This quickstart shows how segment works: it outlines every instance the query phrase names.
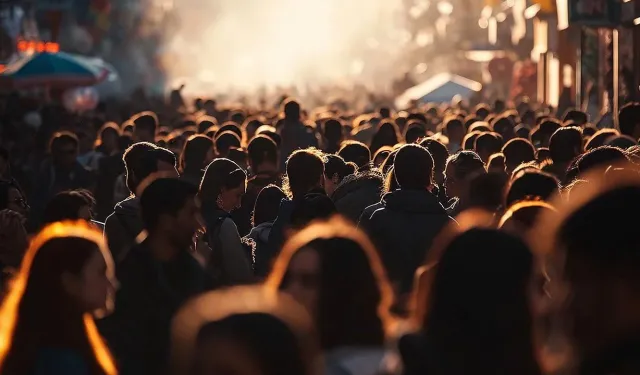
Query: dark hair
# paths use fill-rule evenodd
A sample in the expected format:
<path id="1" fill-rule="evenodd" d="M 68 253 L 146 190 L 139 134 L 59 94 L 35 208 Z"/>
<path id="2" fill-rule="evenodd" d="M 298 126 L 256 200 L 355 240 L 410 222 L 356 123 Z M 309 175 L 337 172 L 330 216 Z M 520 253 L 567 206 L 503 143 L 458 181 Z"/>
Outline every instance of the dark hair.
<path id="1" fill-rule="evenodd" d="M 126 184 L 132 194 L 136 195 L 136 190 L 140 183 L 152 174 L 158 171 L 158 162 L 161 161 L 175 165 L 176 161 L 175 155 L 170 151 L 166 149 L 158 147 L 148 142 L 138 142 L 129 147 L 123 154 L 123 159 L 126 171 Z"/>
<path id="2" fill-rule="evenodd" d="M 63 145 L 71 145 L 77 149 L 79 145 L 79 141 L 77 136 L 73 133 L 68 131 L 60 131 L 53 134 L 50 140 L 49 149 L 52 154 L 57 152 Z"/>
<path id="3" fill-rule="evenodd" d="M 242 129 L 235 122 L 231 121 L 227 121 L 220 126 L 218 130 L 218 134 L 221 134 L 225 132 L 230 131 L 236 134 L 240 140 L 242 140 L 244 135 Z"/>
<path id="4" fill-rule="evenodd" d="M 73 223 L 54 223 L 45 228 L 35 237 L 26 253 L 20 269 L 14 280 L 9 295 L 4 298 L 0 312 L 0 320 L 2 324 L 0 331 L 1 341 L 5 344 L 0 352 L 0 372 L 10 374 L 28 374 L 34 372 L 34 361 L 41 349 L 59 347 L 68 348 L 81 357 L 87 367 L 87 374 L 115 374 L 117 371 L 108 349 L 99 335 L 93 319 L 65 290 L 61 276 L 66 273 L 80 276 L 86 265 L 96 253 L 102 253 L 107 266 L 105 272 L 112 275 L 113 267 L 111 259 L 101 233 L 81 222 Z"/>
<path id="5" fill-rule="evenodd" d="M 434 166 L 433 158 L 427 149 L 421 146 L 413 144 L 409 144 L 401 147 L 395 156 L 394 161 L 395 178 L 401 189 L 423 190 L 430 186 L 433 182 Z"/>
<path id="6" fill-rule="evenodd" d="M 47 203 L 44 212 L 43 223 L 48 224 L 60 221 L 69 220 L 76 220 L 80 219 L 78 214 L 80 209 L 84 207 L 89 207 L 90 211 L 94 209 L 96 202 L 94 198 L 90 192 L 86 190 L 72 190 L 70 191 L 64 191 L 57 194 Z"/>
<path id="7" fill-rule="evenodd" d="M 450 163 L 453 167 L 454 178 L 457 180 L 465 180 L 476 173 L 485 171 L 485 166 L 481 158 L 473 151 L 463 150 L 450 156 L 447 160 L 447 167 Z"/>
<path id="8" fill-rule="evenodd" d="M 189 172 L 193 172 L 197 174 L 200 174 L 205 165 L 204 165 L 208 151 L 213 151 L 213 141 L 208 137 L 204 135 L 192 135 L 187 140 L 184 145 L 180 158 L 180 169 L 181 173 Z"/>
<path id="9" fill-rule="evenodd" d="M 246 347 L 251 356 L 250 358 L 259 369 L 261 374 L 268 375 L 310 375 L 309 366 L 304 360 L 304 354 L 299 342 L 298 338 L 288 325 L 276 317 L 267 313 L 253 312 L 252 313 L 234 314 L 213 322 L 209 322 L 201 327 L 196 338 L 196 347 L 205 346 L 207 342 L 227 339 Z M 196 359 L 190 374 L 199 374 L 203 373 L 200 367 L 204 365 L 200 365 Z"/>
<path id="10" fill-rule="evenodd" d="M 619 135 L 617 136 L 613 136 L 608 139 L 605 144 L 613 147 L 617 147 L 621 149 L 626 150 L 630 148 L 638 145 L 638 142 L 629 136 L 623 135 Z"/>
<path id="11" fill-rule="evenodd" d="M 174 178 L 158 178 L 154 180 L 144 189 L 140 198 L 141 215 L 145 228 L 148 232 L 153 232 L 156 228 L 161 215 L 167 215 L 176 216 L 180 210 L 184 207 L 187 200 L 196 196 L 198 192 L 197 187 L 186 181 Z"/>
<path id="12" fill-rule="evenodd" d="M 537 218 L 545 212 L 556 211 L 550 204 L 543 201 L 533 200 L 526 200 L 515 203 L 506 210 L 499 223 L 499 227 L 502 228 L 508 223 L 514 223 L 520 230 L 527 231 L 533 228 L 536 223 Z"/>
<path id="13" fill-rule="evenodd" d="M 231 160 L 223 158 L 217 158 L 208 165 L 205 171 L 199 190 L 199 196 L 204 204 L 214 204 L 223 187 L 227 189 L 232 189 L 240 186 L 246 184 L 247 178 L 245 171 L 240 168 L 240 166 Z"/>
<path id="14" fill-rule="evenodd" d="M 378 127 L 378 128 L 372 139 L 370 149 L 370 153 L 374 154 L 379 149 L 384 146 L 393 146 L 400 141 L 399 131 L 396 124 L 390 121 L 383 121 Z"/>
<path id="15" fill-rule="evenodd" d="M 439 141 L 435 139 L 431 138 L 426 138 L 420 142 L 420 145 L 426 148 L 430 153 L 434 161 L 434 171 L 437 173 L 442 173 L 445 169 L 446 161 L 449 156 L 449 152 L 446 146 Z"/>
<path id="16" fill-rule="evenodd" d="M 577 156 L 581 154 L 583 142 L 582 132 L 579 127 L 563 127 L 556 130 L 550 138 L 549 147 L 550 156 L 554 163 L 566 163 L 572 161 Z"/>
<path id="17" fill-rule="evenodd" d="M 596 167 L 610 165 L 629 160 L 625 153 L 621 149 L 609 146 L 601 146 L 587 151 L 574 161 L 574 166 L 577 170 L 578 174 L 582 174 Z"/>
<path id="18" fill-rule="evenodd" d="M 145 111 L 137 114 L 132 119 L 134 126 L 134 131 L 140 129 L 140 130 L 147 131 L 151 134 L 155 134 L 159 123 L 157 115 L 153 112 L 149 111 Z"/>
<path id="19" fill-rule="evenodd" d="M 286 198 L 286 194 L 276 185 L 268 185 L 261 190 L 257 196 L 253 212 L 253 225 L 254 227 L 266 222 L 272 222 L 277 218 L 281 201 Z"/>
<path id="20" fill-rule="evenodd" d="M 327 178 L 331 179 L 335 176 L 337 176 L 339 182 L 343 180 L 347 176 L 355 173 L 357 168 L 354 163 L 346 163 L 343 158 L 337 155 L 327 154 L 329 155 L 325 155 L 324 174 Z"/>
<path id="21" fill-rule="evenodd" d="M 392 152 L 394 148 L 387 146 L 385 146 L 381 148 L 373 155 L 372 160 L 376 167 L 380 167 L 387 159 Z M 379 159 L 383 160 L 379 163 L 375 162 Z M 356 163 L 352 163 L 355 167 L 357 170 L 357 165 L 354 164 Z"/>
<path id="22" fill-rule="evenodd" d="M 548 173 L 532 169 L 528 169 L 517 173 L 511 180 L 506 190 L 504 208 L 512 206 L 514 203 L 525 200 L 538 199 L 547 201 L 552 197 L 560 193 L 560 183 L 556 177 Z"/>
<path id="23" fill-rule="evenodd" d="M 466 134 L 463 138 L 462 144 L 461 146 L 463 150 L 472 151 L 474 150 L 475 142 L 475 141 L 480 134 L 480 132 L 478 131 L 473 131 L 471 132 Z"/>
<path id="24" fill-rule="evenodd" d="M 2 159 L 8 163 L 10 160 L 10 154 L 7 148 L 3 146 L 0 146 L 0 159 Z"/>
<path id="25" fill-rule="evenodd" d="M 527 291 L 533 262 L 532 253 L 521 240 L 501 232 L 487 229 L 471 229 L 456 237 L 446 248 L 438 262 L 428 299 L 420 302 L 425 304 L 427 313 L 424 319 L 422 330 L 433 351 L 428 367 L 429 373 L 458 375 L 472 373 L 538 375 L 540 371 L 534 357 L 532 323 Z M 460 337 L 467 338 L 461 342 Z"/>
<path id="26" fill-rule="evenodd" d="M 371 152 L 369 148 L 364 144 L 360 142 L 354 141 L 345 141 L 337 154 L 347 162 L 353 162 L 360 168 L 368 166 L 371 161 Z"/>
<path id="27" fill-rule="evenodd" d="M 200 116 L 196 122 L 196 124 L 197 130 L 199 134 L 205 134 L 211 127 L 216 126 L 218 125 L 217 121 L 214 117 L 210 116 Z"/>
<path id="28" fill-rule="evenodd" d="M 621 134 L 633 137 L 636 128 L 640 123 L 640 103 L 636 102 L 626 103 L 620 110 L 619 113 L 619 127 Z"/>
<path id="29" fill-rule="evenodd" d="M 543 143 L 549 140 L 552 135 L 559 129 L 563 126 L 559 121 L 550 118 L 541 122 L 538 127 Z"/>
<path id="30" fill-rule="evenodd" d="M 482 121 L 476 121 L 468 128 L 468 132 L 477 131 L 481 132 L 482 133 L 487 132 L 491 132 L 492 130 L 488 122 Z"/>
<path id="31" fill-rule="evenodd" d="M 487 158 L 493 154 L 501 151 L 503 144 L 502 136 L 497 133 L 493 132 L 484 132 L 479 135 L 476 139 L 474 143 L 474 149 L 479 155 L 486 154 Z"/>
<path id="32" fill-rule="evenodd" d="M 535 149 L 531 142 L 522 138 L 515 138 L 508 141 L 502 148 L 502 152 L 505 156 L 505 162 L 508 169 L 515 169 L 518 165 L 535 160 Z"/>
<path id="33" fill-rule="evenodd" d="M 500 116 L 493 120 L 492 124 L 491 124 L 495 132 L 499 133 L 502 137 L 506 139 L 511 139 L 510 135 L 514 132 L 514 124 L 511 119 L 507 116 Z"/>
<path id="34" fill-rule="evenodd" d="M 486 167 L 487 171 L 491 171 L 495 169 L 498 169 L 506 173 L 505 168 L 506 168 L 504 155 L 501 153 L 496 153 L 492 155 L 491 155 L 487 163 Z"/>
<path id="35" fill-rule="evenodd" d="M 339 142 L 342 138 L 343 134 L 342 123 L 336 119 L 330 119 L 325 121 L 322 127 L 323 131 L 323 136 L 330 142 Z"/>
<path id="36" fill-rule="evenodd" d="M 468 198 L 466 206 L 470 208 L 473 207 L 482 208 L 495 213 L 503 204 L 504 191 L 508 181 L 508 177 L 506 173 L 494 172 L 489 172 L 487 173 L 481 173 L 474 177 L 469 181 Z"/>
<path id="37" fill-rule="evenodd" d="M 606 141 L 612 137 L 618 136 L 620 134 L 614 129 L 601 129 L 596 132 L 593 136 L 591 136 L 585 145 L 585 151 L 586 151 L 605 145 Z"/>
<path id="38" fill-rule="evenodd" d="M 279 149 L 282 143 L 282 139 L 281 136 L 277 133 L 273 131 L 267 130 L 260 132 L 259 134 L 267 137 L 274 141 L 278 147 Z"/>
<path id="39" fill-rule="evenodd" d="M 121 134 L 121 131 L 119 127 L 116 123 L 111 122 L 107 122 L 99 129 L 97 138 L 95 144 L 95 148 L 102 147 L 104 143 L 104 141 L 103 140 L 108 132 L 112 132 L 115 136 L 119 138 Z M 105 152 L 108 150 L 104 150 Z"/>
<path id="40" fill-rule="evenodd" d="M 271 163 L 275 165 L 278 161 L 278 147 L 272 139 L 264 135 L 256 135 L 249 143 L 247 148 L 249 160 L 254 168 L 265 162 Z M 258 171 L 252 171 L 255 173 Z"/>
<path id="41" fill-rule="evenodd" d="M 388 170 L 384 176 L 383 191 L 384 193 L 388 193 L 399 189 L 399 185 L 396 179 L 395 174 L 395 170 L 392 164 L 391 166 Z"/>
<path id="42" fill-rule="evenodd" d="M 284 191 L 291 194 L 293 198 L 302 197 L 313 188 L 317 186 L 324 174 L 324 162 L 322 153 L 315 149 L 304 149 L 293 152 L 286 162 L 286 174 L 283 186 Z"/>
<path id="43" fill-rule="evenodd" d="M 427 132 L 422 124 L 415 122 L 413 122 L 407 126 L 404 136 L 407 143 L 415 143 L 426 136 L 427 136 Z"/>
<path id="44" fill-rule="evenodd" d="M 448 136 L 454 131 L 460 131 L 464 133 L 465 129 L 464 125 L 462 121 L 456 117 L 451 118 L 445 122 L 444 127 L 446 131 L 447 136 Z"/>
<path id="45" fill-rule="evenodd" d="M 301 116 L 301 109 L 300 104 L 296 101 L 292 99 L 287 99 L 282 106 L 282 110 L 284 114 L 285 119 L 291 121 L 299 121 Z"/>
<path id="46" fill-rule="evenodd" d="M 227 156 L 230 148 L 233 147 L 241 148 L 241 139 L 235 132 L 229 131 L 225 131 L 221 132 L 219 130 L 215 138 L 215 149 L 218 156 Z"/>
<path id="47" fill-rule="evenodd" d="M 487 104 L 481 103 L 476 106 L 475 111 L 475 115 L 483 119 L 485 119 L 491 113 L 491 109 L 490 108 Z"/>
<path id="48" fill-rule="evenodd" d="M 572 121 L 574 121 L 576 125 L 580 125 L 579 126 L 587 124 L 589 121 L 588 116 L 585 112 L 574 109 L 568 109 L 563 118 L 563 122 Z"/>
<path id="49" fill-rule="evenodd" d="M 385 340 L 385 325 L 390 317 L 388 313 L 392 298 L 390 285 L 384 273 L 380 258 L 366 235 L 349 223 L 340 219 L 334 219 L 325 223 L 315 223 L 299 232 L 289 239 L 282 250 L 266 283 L 269 288 L 283 289 L 288 283 L 290 261 L 303 249 L 311 249 L 317 253 L 320 259 L 319 298 L 316 311 L 311 313 L 315 318 L 321 348 L 326 351 L 340 347 L 350 346 L 381 347 Z"/>

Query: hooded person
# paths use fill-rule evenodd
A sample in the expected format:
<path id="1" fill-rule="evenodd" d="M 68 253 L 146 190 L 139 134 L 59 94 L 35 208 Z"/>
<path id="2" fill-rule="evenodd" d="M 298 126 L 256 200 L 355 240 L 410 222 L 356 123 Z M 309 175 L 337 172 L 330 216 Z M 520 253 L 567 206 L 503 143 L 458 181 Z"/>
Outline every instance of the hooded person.
<path id="1" fill-rule="evenodd" d="M 161 172 L 173 173 L 177 176 L 175 155 L 170 151 L 146 142 L 140 142 L 133 145 L 126 150 L 123 156 L 126 172 L 126 183 L 131 195 L 124 200 L 116 204 L 113 213 L 106 218 L 104 234 L 114 258 L 117 264 L 124 259 L 129 248 L 135 243 L 137 238 L 144 228 L 140 214 L 140 205 L 139 198 L 136 193 L 139 185 L 148 177 L 154 173 Z"/>

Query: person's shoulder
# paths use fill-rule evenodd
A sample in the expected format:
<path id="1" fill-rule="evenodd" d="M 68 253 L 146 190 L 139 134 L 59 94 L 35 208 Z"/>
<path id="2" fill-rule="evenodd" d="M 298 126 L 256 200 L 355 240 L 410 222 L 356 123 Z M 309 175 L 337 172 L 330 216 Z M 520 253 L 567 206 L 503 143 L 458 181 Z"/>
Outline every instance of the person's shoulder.
<path id="1" fill-rule="evenodd" d="M 90 373 L 88 365 L 83 357 L 74 350 L 61 348 L 44 348 L 39 351 L 35 360 L 35 367 L 33 375 L 85 375 Z"/>

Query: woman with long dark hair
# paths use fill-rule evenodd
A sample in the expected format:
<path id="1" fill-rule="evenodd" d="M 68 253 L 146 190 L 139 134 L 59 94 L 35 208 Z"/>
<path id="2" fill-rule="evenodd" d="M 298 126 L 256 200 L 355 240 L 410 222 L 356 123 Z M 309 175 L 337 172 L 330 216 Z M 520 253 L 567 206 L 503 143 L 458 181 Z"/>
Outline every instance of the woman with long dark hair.
<path id="1" fill-rule="evenodd" d="M 405 374 L 459 375 L 476 374 L 509 375 L 539 375 L 540 371 L 535 359 L 531 316 L 528 297 L 528 290 L 533 262 L 533 257 L 528 247 L 520 240 L 505 233 L 488 229 L 472 229 L 455 238 L 445 249 L 436 265 L 434 278 L 425 299 L 419 302 L 426 313 L 419 333 L 404 336 L 400 342 L 400 349 L 405 367 Z"/>
<path id="2" fill-rule="evenodd" d="M 91 228 L 85 221 L 56 223 L 45 228 L 35 237 L 24 258 L 20 270 L 12 282 L 11 287 L 0 308 L 0 373 L 21 375 L 42 374 L 116 374 L 117 370 L 110 353 L 99 334 L 94 321 L 94 315 L 108 310 L 112 304 L 111 297 L 114 291 L 114 269 L 112 260 L 101 233 Z"/>
<path id="3" fill-rule="evenodd" d="M 389 308 L 392 302 L 392 291 L 379 258 L 372 244 L 365 235 L 343 219 L 333 219 L 328 222 L 312 224 L 289 239 L 276 261 L 272 272 L 266 282 L 266 286 L 273 290 L 281 290 L 291 295 L 306 308 L 314 319 L 320 342 L 326 361 L 326 374 L 339 374 L 347 372 L 354 375 L 366 374 L 373 375 L 380 370 L 385 352 L 384 347 L 387 330 L 391 322 Z"/>
<path id="4" fill-rule="evenodd" d="M 206 227 L 208 245 L 212 251 L 207 262 L 211 271 L 218 284 L 227 285 L 241 284 L 252 281 L 253 252 L 248 252 L 241 239 L 236 225 L 230 216 L 230 212 L 240 206 L 242 197 L 246 193 L 247 177 L 245 171 L 232 161 L 224 158 L 218 158 L 211 162 L 206 169 L 200 186 L 199 197 L 202 203 L 202 212 Z"/>

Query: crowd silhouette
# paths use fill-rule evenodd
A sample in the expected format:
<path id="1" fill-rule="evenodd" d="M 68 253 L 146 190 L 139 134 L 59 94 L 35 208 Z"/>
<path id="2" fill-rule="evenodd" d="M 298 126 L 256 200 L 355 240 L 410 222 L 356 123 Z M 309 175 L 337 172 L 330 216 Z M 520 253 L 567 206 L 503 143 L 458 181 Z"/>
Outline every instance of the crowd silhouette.
<path id="1" fill-rule="evenodd" d="M 363 113 L 336 105 L 305 109 L 293 98 L 283 98 L 275 107 L 223 106 L 198 98 L 192 107 L 150 100 L 111 103 L 91 113 L 71 114 L 56 105 L 10 95 L 0 110 L 0 257 L 2 292 L 0 311 L 0 373 L 14 375 L 162 374 L 281 375 L 440 375 L 637 374 L 640 370 L 640 254 L 635 217 L 640 208 L 640 103 L 628 103 L 621 108 L 618 129 L 595 128 L 586 113 L 573 109 L 562 115 L 533 102 L 419 104 L 397 111 L 386 107 Z M 24 123 L 25 116 L 41 116 L 39 128 Z"/>

